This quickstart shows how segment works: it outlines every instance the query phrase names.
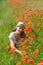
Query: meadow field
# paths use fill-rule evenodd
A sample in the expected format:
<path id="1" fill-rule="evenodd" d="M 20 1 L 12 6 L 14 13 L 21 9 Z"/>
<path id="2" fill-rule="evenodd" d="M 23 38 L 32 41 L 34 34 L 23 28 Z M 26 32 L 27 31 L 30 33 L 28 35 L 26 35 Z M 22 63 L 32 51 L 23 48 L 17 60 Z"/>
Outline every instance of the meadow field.
<path id="1" fill-rule="evenodd" d="M 0 65 L 43 65 L 43 0 L 0 0 Z M 19 21 L 23 21 L 25 23 L 25 27 L 24 31 L 25 31 L 27 37 L 25 39 L 21 38 L 23 39 L 20 39 L 19 50 L 21 50 L 25 52 L 27 54 L 25 56 L 21 56 L 21 55 L 17 53 L 13 53 L 13 51 L 9 50 L 11 51 L 8 51 L 9 39 L 8 37 L 13 28 L 14 28 Z"/>

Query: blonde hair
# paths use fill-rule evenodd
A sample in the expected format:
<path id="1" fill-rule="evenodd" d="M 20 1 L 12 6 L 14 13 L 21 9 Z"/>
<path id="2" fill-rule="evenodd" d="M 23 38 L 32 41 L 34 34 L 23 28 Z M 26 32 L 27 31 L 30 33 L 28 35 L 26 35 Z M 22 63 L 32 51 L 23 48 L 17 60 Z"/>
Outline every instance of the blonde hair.
<path id="1" fill-rule="evenodd" d="M 25 27 L 24 22 L 20 21 L 17 25 L 16 27 L 20 27 L 22 29 L 26 28 Z"/>

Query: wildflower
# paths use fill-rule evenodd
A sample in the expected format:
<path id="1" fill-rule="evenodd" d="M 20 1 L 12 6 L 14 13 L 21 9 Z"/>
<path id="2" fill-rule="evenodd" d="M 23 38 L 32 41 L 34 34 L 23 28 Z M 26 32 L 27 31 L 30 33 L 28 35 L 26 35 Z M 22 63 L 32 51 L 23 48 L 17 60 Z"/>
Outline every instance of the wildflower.
<path id="1" fill-rule="evenodd" d="M 25 0 L 21 0 L 21 2 L 25 2 Z"/>
<path id="2" fill-rule="evenodd" d="M 17 19 L 19 17 L 17 13 L 16 15 Z"/>
<path id="3" fill-rule="evenodd" d="M 39 10 L 34 11 L 37 13 L 38 13 L 41 11 Z"/>
<path id="4" fill-rule="evenodd" d="M 32 31 L 32 27 L 30 26 L 27 27 L 23 30 L 26 32 Z"/>
<path id="5" fill-rule="evenodd" d="M 35 61 L 32 59 L 28 59 L 27 62 L 31 64 Z"/>
<path id="6" fill-rule="evenodd" d="M 22 65 L 22 62 L 21 61 L 16 64 L 17 65 Z"/>
<path id="7" fill-rule="evenodd" d="M 39 18 L 38 16 L 38 20 L 41 20 L 40 16 Z"/>
<path id="8" fill-rule="evenodd" d="M 23 56 L 27 56 L 26 55 L 23 51 L 21 55 Z"/>
<path id="9" fill-rule="evenodd" d="M 30 20 L 30 24 L 31 24 L 35 21 L 32 20 Z"/>
<path id="10" fill-rule="evenodd" d="M 35 26 L 38 28 L 42 27 L 41 26 L 41 23 L 39 23 Z"/>
<path id="11" fill-rule="evenodd" d="M 25 12 L 26 16 L 28 16 L 28 17 L 32 15 L 31 13 L 27 12 Z"/>
<path id="12" fill-rule="evenodd" d="M 35 50 L 33 54 L 36 56 L 37 56 L 39 52 L 36 50 Z"/>
<path id="13" fill-rule="evenodd" d="M 36 65 L 43 65 L 43 62 L 41 62 Z"/>
<path id="14" fill-rule="evenodd" d="M 28 37 L 31 39 L 32 41 L 35 37 L 35 35 L 32 35 Z"/>
<path id="15" fill-rule="evenodd" d="M 28 58 L 29 59 L 27 55 L 26 57 L 22 58 L 21 59 L 22 62 L 27 62 Z"/>
<path id="16" fill-rule="evenodd" d="M 21 60 L 22 62 L 26 62 L 26 58 L 22 58 Z"/>

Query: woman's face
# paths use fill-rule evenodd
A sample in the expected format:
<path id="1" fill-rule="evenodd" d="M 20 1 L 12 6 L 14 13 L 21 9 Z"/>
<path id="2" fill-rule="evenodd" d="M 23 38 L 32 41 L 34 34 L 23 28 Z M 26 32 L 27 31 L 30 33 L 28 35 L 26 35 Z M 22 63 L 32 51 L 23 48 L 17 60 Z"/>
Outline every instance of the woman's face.
<path id="1" fill-rule="evenodd" d="M 22 28 L 18 27 L 17 26 L 17 31 L 20 32 L 22 32 Z"/>

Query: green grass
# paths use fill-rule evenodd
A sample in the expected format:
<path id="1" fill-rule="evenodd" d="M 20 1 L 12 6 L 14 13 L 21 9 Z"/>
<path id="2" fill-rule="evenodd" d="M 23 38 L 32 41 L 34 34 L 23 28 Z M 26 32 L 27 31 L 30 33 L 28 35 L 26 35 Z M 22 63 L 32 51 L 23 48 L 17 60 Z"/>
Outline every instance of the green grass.
<path id="1" fill-rule="evenodd" d="M 7 47 L 9 43 L 9 39 L 8 36 L 9 34 L 16 25 L 18 20 L 15 16 L 15 14 L 20 14 L 19 15 L 19 17 L 21 17 L 21 13 L 25 11 L 24 9 L 19 7 L 19 4 L 17 8 L 18 9 L 15 9 L 11 8 L 11 3 L 10 5 L 9 0 L 0 0 L 0 65 L 16 65 L 16 63 L 20 61 L 21 57 L 21 55 L 14 53 L 14 54 L 10 52 L 7 51 Z M 29 64 L 25 62 L 22 63 L 22 65 L 37 65 L 38 62 L 41 61 L 43 62 L 43 20 L 37 20 L 38 15 L 34 16 L 36 15 L 29 17 L 28 20 L 33 19 L 35 21 L 34 25 L 39 22 L 42 24 L 41 29 L 41 30 L 38 34 L 36 27 L 35 29 L 35 25 L 34 28 L 35 32 L 33 33 L 29 33 L 31 36 L 31 34 L 35 34 L 36 36 L 35 40 L 32 42 L 29 40 L 29 45 L 32 47 L 28 49 L 29 51 L 30 52 L 26 52 L 29 57 L 35 60 L 36 61 L 32 64 Z M 30 8 L 33 12 L 35 10 L 39 10 L 43 9 L 43 0 L 36 0 L 35 3 L 34 1 L 32 5 L 31 2 L 34 0 L 26 0 L 26 2 L 25 3 L 21 3 L 23 6 L 23 4 L 27 4 L 27 7 L 28 5 L 26 12 L 28 10 L 29 12 Z M 37 49 L 38 51 L 39 49 L 39 54 L 36 56 L 33 55 L 33 51 Z M 42 17 L 43 16 L 43 12 L 41 16 Z M 10 59 L 13 57 L 13 60 Z M 22 49 L 23 48 L 19 49 L 22 50 Z M 17 5 L 16 4 L 16 6 L 17 6 Z M 29 8 L 28 9 L 28 7 L 29 7 Z M 16 10 L 16 13 L 15 12 Z M 27 26 L 27 23 L 26 24 Z"/>

